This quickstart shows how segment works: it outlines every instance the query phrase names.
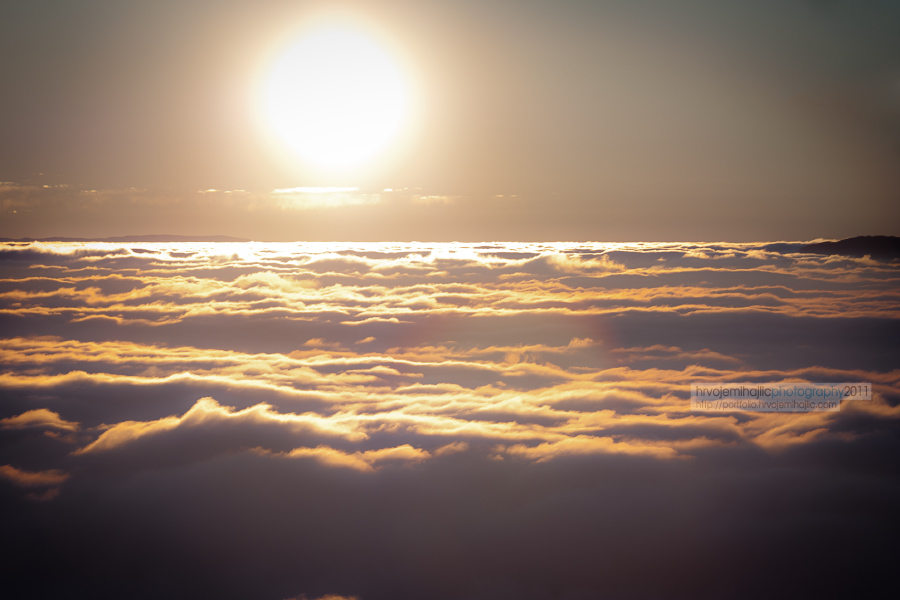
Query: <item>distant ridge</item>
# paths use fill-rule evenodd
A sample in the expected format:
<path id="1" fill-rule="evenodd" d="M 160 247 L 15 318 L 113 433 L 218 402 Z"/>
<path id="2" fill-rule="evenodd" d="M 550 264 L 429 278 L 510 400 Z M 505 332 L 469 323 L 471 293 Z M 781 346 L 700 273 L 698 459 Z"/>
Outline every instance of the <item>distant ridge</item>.
<path id="1" fill-rule="evenodd" d="M 17 239 L 7 238 L 0 238 L 0 242 L 99 242 L 122 243 L 167 242 L 247 242 L 254 241 L 249 239 L 218 235 L 214 236 L 190 236 L 168 235 L 137 235 L 135 236 L 127 236 L 100 238 L 78 238 L 60 237 L 38 238 L 21 238 Z"/>
<path id="2" fill-rule="evenodd" d="M 862 257 L 867 255 L 874 259 L 890 261 L 900 259 L 900 237 L 892 236 L 859 236 L 838 241 L 807 244 L 800 248 L 801 252 L 830 255 L 838 255 L 854 257 Z"/>

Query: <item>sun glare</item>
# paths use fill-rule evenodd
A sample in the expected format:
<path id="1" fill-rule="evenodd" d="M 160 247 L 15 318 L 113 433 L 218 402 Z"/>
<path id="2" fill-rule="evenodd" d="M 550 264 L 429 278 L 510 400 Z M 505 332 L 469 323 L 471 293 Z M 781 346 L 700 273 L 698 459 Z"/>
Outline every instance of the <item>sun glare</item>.
<path id="1" fill-rule="evenodd" d="M 274 65 L 265 84 L 264 103 L 268 125 L 274 133 L 306 162 L 323 168 L 342 168 L 360 165 L 375 158 L 395 140 L 408 120 L 410 97 L 408 86 L 399 67 L 382 47 L 361 32 L 348 28 L 331 26 L 308 32 L 289 48 Z"/>

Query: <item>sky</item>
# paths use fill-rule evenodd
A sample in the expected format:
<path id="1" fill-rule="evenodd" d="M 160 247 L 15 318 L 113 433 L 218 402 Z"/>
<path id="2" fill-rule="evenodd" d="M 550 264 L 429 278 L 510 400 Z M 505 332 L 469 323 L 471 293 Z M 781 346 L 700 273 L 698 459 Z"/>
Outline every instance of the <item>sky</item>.
<path id="1" fill-rule="evenodd" d="M 144 234 L 227 235 L 265 241 L 554 241 L 772 241 L 898 234 L 900 219 L 900 3 L 886 0 L 686 1 L 429 1 L 327 2 L 210 0 L 138 2 L 37 0 L 0 5 L 0 237 L 97 237 Z M 324 169 L 284 147 L 284 125 L 265 120 L 266 79 L 287 49 L 323 21 L 354 28 L 384 52 L 408 85 L 400 132 L 363 164 Z M 382 78 L 369 79 L 348 95 L 369 100 L 378 97 Z"/>
<path id="2" fill-rule="evenodd" d="M 0 596 L 13 598 L 321 600 L 529 600 L 873 597 L 894 586 L 900 498 L 900 263 L 889 255 L 819 254 L 805 242 L 900 232 L 900 2 L 884 0 L 570 0 L 212 1 L 17 0 L 0 5 Z M 817 410 L 698 404 L 691 390 L 814 385 L 866 391 Z"/>
<path id="3" fill-rule="evenodd" d="M 723 243 L 352 243 L 5 243 L 0 251 L 0 589 L 11 598 L 213 598 L 261 600 L 534 600 L 598 598 L 718 598 L 875 597 L 893 584 L 900 494 L 898 265 L 869 259 L 803 254 L 799 244 Z M 819 412 L 713 411 L 691 407 L 690 385 L 736 385 L 841 381 L 870 386 L 871 399 L 841 400 L 839 410 Z"/>

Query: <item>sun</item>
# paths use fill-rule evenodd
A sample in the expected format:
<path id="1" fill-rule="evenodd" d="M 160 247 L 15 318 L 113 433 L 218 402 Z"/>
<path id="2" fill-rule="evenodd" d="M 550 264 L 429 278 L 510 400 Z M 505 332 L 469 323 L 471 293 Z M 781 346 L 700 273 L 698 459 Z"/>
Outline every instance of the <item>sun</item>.
<path id="1" fill-rule="evenodd" d="M 308 31 L 289 47 L 274 64 L 264 84 L 264 109 L 269 128 L 308 164 L 329 169 L 338 169 L 362 165 L 374 159 L 394 142 L 409 120 L 411 100 L 409 87 L 401 69 L 384 48 L 360 31 L 345 26 L 327 26 Z"/>

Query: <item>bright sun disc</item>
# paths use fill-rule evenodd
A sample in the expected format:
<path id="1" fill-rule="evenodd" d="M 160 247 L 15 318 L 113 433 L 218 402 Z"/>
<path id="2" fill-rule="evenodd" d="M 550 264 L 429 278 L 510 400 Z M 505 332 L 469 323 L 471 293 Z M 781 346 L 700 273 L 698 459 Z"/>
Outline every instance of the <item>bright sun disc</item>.
<path id="1" fill-rule="evenodd" d="M 385 51 L 368 38 L 352 30 L 340 28 L 327 28 L 309 33 L 292 46 L 275 65 L 266 83 L 265 104 L 267 117 L 273 130 L 306 161 L 322 167 L 335 168 L 357 165 L 376 156 L 399 134 L 409 108 L 409 95 L 402 73 Z"/>

